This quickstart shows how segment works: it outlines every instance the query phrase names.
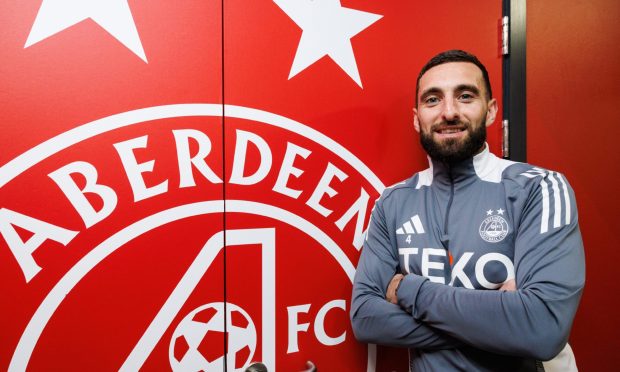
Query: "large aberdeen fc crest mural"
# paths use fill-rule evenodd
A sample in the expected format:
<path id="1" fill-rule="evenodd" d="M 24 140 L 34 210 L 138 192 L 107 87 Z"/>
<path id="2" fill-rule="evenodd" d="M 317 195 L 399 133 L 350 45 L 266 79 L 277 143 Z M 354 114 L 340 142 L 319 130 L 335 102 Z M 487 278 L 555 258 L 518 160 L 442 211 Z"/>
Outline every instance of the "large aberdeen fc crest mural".
<path id="1" fill-rule="evenodd" d="M 11 370 L 102 370 L 243 371 L 254 361 L 262 361 L 270 371 L 303 371 L 309 359 L 322 371 L 377 371 L 406 368 L 406 353 L 356 342 L 349 321 L 351 284 L 372 206 L 384 188 L 427 166 L 411 124 L 416 75 L 423 62 L 438 51 L 455 47 L 468 48 L 486 60 L 494 82 L 502 82 L 497 50 L 497 26 L 501 3 L 485 14 L 457 9 L 461 4 L 429 5 L 361 0 L 211 0 L 195 1 L 87 0 L 30 0 L 2 3 L 0 11 L 0 115 L 0 260 L 2 280 L 0 368 Z M 476 18 L 458 32 L 437 31 L 434 23 L 450 23 L 464 11 Z M 488 138 L 493 151 L 499 149 L 498 127 Z"/>

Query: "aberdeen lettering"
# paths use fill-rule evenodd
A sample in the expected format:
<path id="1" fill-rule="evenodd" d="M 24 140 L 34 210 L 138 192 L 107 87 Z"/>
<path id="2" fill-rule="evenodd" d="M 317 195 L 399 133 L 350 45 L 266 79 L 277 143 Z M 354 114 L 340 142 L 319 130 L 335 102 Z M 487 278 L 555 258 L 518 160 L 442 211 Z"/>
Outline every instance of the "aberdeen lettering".
<path id="1" fill-rule="evenodd" d="M 301 201 L 321 218 L 330 216 L 335 226 L 341 231 L 354 220 L 353 236 L 349 240 L 357 250 L 361 249 L 364 223 L 367 215 L 370 197 L 364 187 L 342 186 L 350 176 L 330 161 L 312 161 L 312 151 L 289 141 L 282 158 L 274 162 L 274 152 L 268 141 L 256 133 L 237 129 L 233 159 L 226 178 L 221 175 L 221 166 L 209 161 L 212 150 L 212 141 L 205 133 L 195 129 L 172 129 L 179 180 L 177 188 L 196 187 L 196 175 L 202 177 L 212 184 L 221 184 L 226 179 L 228 184 L 246 186 L 269 182 L 273 192 Z M 6 208 L 0 208 L 0 232 L 20 267 L 27 283 L 42 270 L 33 257 L 33 253 L 47 242 L 52 241 L 66 246 L 79 234 L 113 215 L 119 202 L 118 188 L 129 185 L 135 203 L 166 194 L 172 186 L 168 175 L 156 173 L 155 159 L 145 160 L 144 154 L 154 150 L 149 147 L 149 135 L 144 135 L 112 144 L 119 159 L 112 159 L 105 166 L 117 166 L 124 174 L 127 184 L 121 185 L 106 184 L 99 179 L 98 164 L 80 160 L 73 161 L 49 173 L 48 177 L 62 193 L 84 224 L 82 230 L 63 226 L 62 221 L 46 221 Z M 346 208 L 330 207 L 329 200 L 352 190 L 360 190 L 347 198 Z M 304 183 L 302 188 L 294 186 L 292 181 L 307 173 L 317 175 L 318 181 L 312 184 Z M 17 232 L 15 226 L 31 233 L 30 237 L 24 241 Z M 269 175 L 275 175 L 275 182 L 267 181 Z M 258 154 L 258 158 L 250 157 L 249 153 Z M 93 197 L 101 202 L 92 204 Z M 249 159 L 253 167 L 246 167 Z M 76 178 L 82 180 L 81 184 L 76 183 Z M 136 154 L 139 150 L 140 160 Z"/>

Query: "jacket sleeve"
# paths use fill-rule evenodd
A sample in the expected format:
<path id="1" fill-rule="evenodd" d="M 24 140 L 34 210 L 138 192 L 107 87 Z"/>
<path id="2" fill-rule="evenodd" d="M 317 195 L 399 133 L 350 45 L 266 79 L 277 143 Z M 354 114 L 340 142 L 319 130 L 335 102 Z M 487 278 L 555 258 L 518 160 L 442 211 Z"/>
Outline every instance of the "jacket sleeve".
<path id="1" fill-rule="evenodd" d="M 352 298 L 352 303 L 350 315 L 355 336 L 359 341 L 378 344 L 423 349 L 446 349 L 456 347 L 463 344 L 440 331 L 434 329 L 417 320 L 397 305 L 388 302 L 385 298 L 387 286 L 392 278 L 399 269 L 399 261 L 391 244 L 386 226 L 383 212 L 378 201 L 372 212 L 364 245 L 355 275 Z"/>
<path id="2" fill-rule="evenodd" d="M 511 292 L 457 288 L 433 283 L 420 276 L 407 275 L 398 290 L 399 304 L 412 314 L 413 318 L 477 348 L 492 352 L 542 360 L 549 360 L 559 353 L 567 341 L 574 316 L 578 306 L 585 280 L 585 267 L 582 241 L 578 225 L 576 205 L 572 189 L 559 173 L 547 174 L 543 177 L 539 177 L 524 206 L 516 234 L 514 259 L 517 290 Z"/>

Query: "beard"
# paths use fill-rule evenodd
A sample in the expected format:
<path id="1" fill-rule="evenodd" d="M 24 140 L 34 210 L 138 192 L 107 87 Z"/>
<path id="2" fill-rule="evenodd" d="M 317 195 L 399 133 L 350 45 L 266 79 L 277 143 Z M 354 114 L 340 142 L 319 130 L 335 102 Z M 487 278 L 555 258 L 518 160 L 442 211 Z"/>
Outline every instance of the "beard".
<path id="1" fill-rule="evenodd" d="M 484 123 L 480 123 L 474 128 L 470 125 L 466 125 L 467 136 L 462 140 L 450 138 L 440 142 L 433 139 L 433 133 L 432 129 L 429 134 L 421 131 L 420 136 L 420 141 L 422 146 L 430 157 L 435 160 L 443 162 L 447 164 L 454 164 L 473 157 L 483 147 L 486 140 L 486 128 Z M 459 122 L 455 124 L 463 124 L 465 123 Z"/>

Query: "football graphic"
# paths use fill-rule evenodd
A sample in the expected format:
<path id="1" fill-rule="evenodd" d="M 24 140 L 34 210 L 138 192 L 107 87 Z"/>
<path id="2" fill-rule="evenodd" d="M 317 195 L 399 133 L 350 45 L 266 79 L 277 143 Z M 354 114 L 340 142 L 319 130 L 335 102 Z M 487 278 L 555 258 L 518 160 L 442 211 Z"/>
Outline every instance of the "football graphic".
<path id="1" fill-rule="evenodd" d="M 169 354 L 170 364 L 173 371 L 221 371 L 224 366 L 224 356 L 220 347 L 225 336 L 228 344 L 228 355 L 227 364 L 230 371 L 242 371 L 249 365 L 256 348 L 257 335 L 255 326 L 246 311 L 234 304 L 226 303 L 226 309 L 223 302 L 202 305 L 184 317 L 177 326 L 174 332 L 170 343 Z M 225 313 L 227 328 L 223 329 Z"/>

